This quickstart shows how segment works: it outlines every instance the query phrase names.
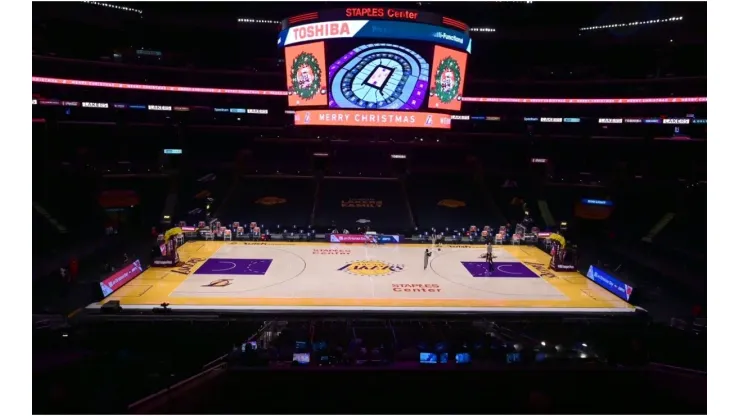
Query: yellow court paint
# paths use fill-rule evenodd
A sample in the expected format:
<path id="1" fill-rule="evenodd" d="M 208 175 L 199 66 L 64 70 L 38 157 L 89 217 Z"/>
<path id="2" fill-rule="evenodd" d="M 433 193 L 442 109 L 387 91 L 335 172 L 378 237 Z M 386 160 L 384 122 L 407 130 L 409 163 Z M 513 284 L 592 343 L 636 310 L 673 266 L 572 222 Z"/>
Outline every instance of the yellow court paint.
<path id="1" fill-rule="evenodd" d="M 562 310 L 630 312 L 635 309 L 578 273 L 561 273 L 548 270 L 549 255 L 532 246 L 496 246 L 495 253 L 500 259 L 522 263 L 541 277 L 526 279 L 475 279 L 460 266 L 461 261 L 476 261 L 486 248 L 479 246 L 453 245 L 434 253 L 430 269 L 423 269 L 422 253 L 429 244 L 410 244 L 373 246 L 316 242 L 304 243 L 273 242 L 261 243 L 209 241 L 191 241 L 179 248 L 181 265 L 174 268 L 150 268 L 103 301 L 117 299 L 123 307 L 149 308 L 167 302 L 173 307 L 206 309 L 210 307 L 221 309 L 232 308 L 240 310 L 275 308 L 282 309 L 343 309 L 347 310 L 413 308 L 441 311 L 448 310 Z M 208 259 L 271 259 L 270 270 L 263 275 L 206 275 L 195 273 Z M 351 262 L 360 265 L 359 273 L 343 267 Z M 384 264 L 392 265 L 381 273 L 376 270 Z"/>

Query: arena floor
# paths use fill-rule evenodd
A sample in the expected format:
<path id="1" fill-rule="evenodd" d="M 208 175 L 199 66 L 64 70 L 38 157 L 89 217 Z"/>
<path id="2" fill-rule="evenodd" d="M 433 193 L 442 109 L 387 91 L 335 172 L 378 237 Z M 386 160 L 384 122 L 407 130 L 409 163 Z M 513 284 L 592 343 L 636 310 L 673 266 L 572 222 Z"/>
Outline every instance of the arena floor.
<path id="1" fill-rule="evenodd" d="M 550 257 L 537 248 L 525 246 L 500 246 L 495 249 L 496 265 L 490 272 L 481 257 L 484 247 L 450 246 L 433 252 L 428 268 L 424 269 L 423 252 L 429 245 L 413 244 L 372 246 L 359 244 L 295 243 L 281 242 L 263 243 L 192 241 L 178 249 L 184 265 L 177 268 L 150 268 L 100 303 L 91 304 L 88 308 L 97 308 L 107 300 L 118 299 L 124 309 L 151 309 L 167 301 L 173 310 L 188 311 L 395 311 L 464 312 L 633 312 L 634 308 L 577 273 L 556 273 L 546 269 Z"/>

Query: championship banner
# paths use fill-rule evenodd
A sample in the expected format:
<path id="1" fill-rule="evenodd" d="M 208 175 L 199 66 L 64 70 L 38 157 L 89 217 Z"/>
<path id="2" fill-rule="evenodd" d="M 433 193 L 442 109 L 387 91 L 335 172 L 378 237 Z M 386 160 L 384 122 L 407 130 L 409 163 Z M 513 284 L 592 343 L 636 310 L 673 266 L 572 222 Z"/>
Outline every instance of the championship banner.
<path id="1" fill-rule="evenodd" d="M 126 266 L 112 275 L 100 282 L 100 286 L 104 297 L 107 297 L 143 272 L 142 266 L 139 260 L 135 260 L 134 262 Z"/>
<path id="2" fill-rule="evenodd" d="M 277 43 L 279 47 L 305 42 L 330 39 L 347 38 L 404 39 L 430 42 L 465 50 L 470 54 L 472 47 L 470 37 L 464 32 L 448 28 L 426 24 L 409 22 L 374 20 L 340 20 L 324 22 L 312 23 L 287 28 L 279 33 Z"/>
<path id="3" fill-rule="evenodd" d="M 374 111 L 370 110 L 316 110 L 314 111 L 296 111 L 294 121 L 296 126 L 349 126 L 372 127 L 395 127 L 451 129 L 451 117 L 446 114 L 419 112 Z"/>

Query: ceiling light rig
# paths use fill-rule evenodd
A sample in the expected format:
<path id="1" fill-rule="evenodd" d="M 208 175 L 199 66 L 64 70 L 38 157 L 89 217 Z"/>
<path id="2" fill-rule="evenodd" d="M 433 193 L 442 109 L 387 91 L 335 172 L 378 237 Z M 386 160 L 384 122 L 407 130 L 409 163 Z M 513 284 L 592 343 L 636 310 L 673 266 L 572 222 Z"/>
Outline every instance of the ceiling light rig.
<path id="1" fill-rule="evenodd" d="M 106 7 L 123 11 L 131 12 L 139 14 L 143 14 L 142 10 L 135 9 L 133 8 L 112 4 L 93 1 L 83 1 L 81 2 L 97 6 Z"/>
<path id="2" fill-rule="evenodd" d="M 238 23 L 255 24 L 280 24 L 280 22 L 279 21 L 264 19 L 241 18 L 240 18 L 237 19 Z"/>
<path id="3" fill-rule="evenodd" d="M 654 24 L 665 23 L 677 22 L 682 21 L 683 17 L 672 17 L 670 18 L 631 22 L 605 25 L 595 26 L 580 28 L 579 31 L 588 31 L 606 29 L 616 28 L 637 26 Z"/>

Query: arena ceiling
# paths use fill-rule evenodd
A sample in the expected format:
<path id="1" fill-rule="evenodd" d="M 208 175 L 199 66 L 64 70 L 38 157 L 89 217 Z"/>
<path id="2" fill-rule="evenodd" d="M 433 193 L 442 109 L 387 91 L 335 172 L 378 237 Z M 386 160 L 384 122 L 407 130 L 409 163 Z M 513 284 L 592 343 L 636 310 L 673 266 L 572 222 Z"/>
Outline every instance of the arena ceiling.
<path id="1" fill-rule="evenodd" d="M 396 7 L 425 10 L 449 16 L 464 21 L 474 27 L 559 27 L 575 29 L 580 27 L 607 24 L 618 22 L 661 18 L 673 16 L 692 17 L 692 23 L 706 22 L 706 2 L 508 2 L 451 2 L 378 2 L 378 4 L 392 5 Z M 358 2 L 325 2 L 232 2 L 129 2 L 130 6 L 143 10 L 145 14 L 159 15 L 230 16 L 280 20 L 292 14 L 298 14 L 319 9 L 340 8 L 350 6 L 357 7 Z"/>

